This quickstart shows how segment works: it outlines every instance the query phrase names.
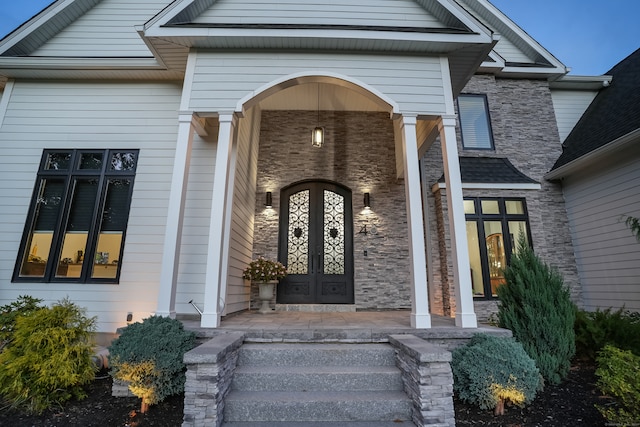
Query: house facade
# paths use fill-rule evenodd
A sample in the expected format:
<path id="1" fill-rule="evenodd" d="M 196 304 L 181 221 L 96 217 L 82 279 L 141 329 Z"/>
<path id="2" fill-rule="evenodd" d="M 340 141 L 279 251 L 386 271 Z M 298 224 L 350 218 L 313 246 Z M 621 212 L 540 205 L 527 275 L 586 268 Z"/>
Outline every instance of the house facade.
<path id="1" fill-rule="evenodd" d="M 553 89 L 570 83 L 566 67 L 486 0 L 378 0 L 361 4 L 288 2 L 276 8 L 271 2 L 235 0 L 58 0 L 0 41 L 0 134 L 3 213 L 0 219 L 0 303 L 28 294 L 50 303 L 68 297 L 98 317 L 98 330 L 108 332 L 154 313 L 169 316 L 194 315 L 199 307 L 202 327 L 218 327 L 222 316 L 255 307 L 255 288 L 241 277 L 243 269 L 257 255 L 279 260 L 288 266 L 289 277 L 278 285 L 276 300 L 280 309 L 409 310 L 414 328 L 430 328 L 432 314 L 454 317 L 458 327 L 474 327 L 495 309 L 495 289 L 502 281 L 501 273 L 522 236 L 543 258 L 562 271 L 577 303 L 582 297 L 561 186 L 544 178 L 562 152 L 559 130 L 578 117 L 576 105 L 564 121 L 558 119 L 558 105 L 569 105 L 583 93 L 578 89 L 557 101 Z M 582 78 L 597 86 L 607 78 Z M 311 141 L 318 128 L 324 139 Z"/>

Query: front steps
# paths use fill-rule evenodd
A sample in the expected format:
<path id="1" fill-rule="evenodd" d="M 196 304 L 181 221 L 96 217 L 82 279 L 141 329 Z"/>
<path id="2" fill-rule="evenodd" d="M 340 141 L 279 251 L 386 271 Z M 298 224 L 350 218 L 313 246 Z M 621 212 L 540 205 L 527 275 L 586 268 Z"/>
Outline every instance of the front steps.
<path id="1" fill-rule="evenodd" d="M 361 426 L 413 426 L 411 419 L 412 403 L 404 392 L 400 370 L 396 366 L 394 349 L 389 344 L 360 344 L 271 343 L 267 344 L 245 344 L 239 349 L 237 365 L 231 384 L 231 389 L 224 402 L 224 427 L 290 426 Z"/>

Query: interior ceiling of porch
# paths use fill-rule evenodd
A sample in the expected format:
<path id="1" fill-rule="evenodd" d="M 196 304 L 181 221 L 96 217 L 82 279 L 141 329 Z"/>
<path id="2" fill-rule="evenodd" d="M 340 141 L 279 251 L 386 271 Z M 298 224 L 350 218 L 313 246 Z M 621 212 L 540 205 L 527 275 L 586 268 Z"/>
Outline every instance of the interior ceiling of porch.
<path id="1" fill-rule="evenodd" d="M 340 85 L 329 83 L 309 82 L 283 88 L 261 100 L 259 104 L 262 110 L 299 110 L 312 111 L 316 110 L 329 111 L 355 111 L 378 112 L 391 112 L 391 106 L 384 101 L 363 89 L 359 91 Z"/>

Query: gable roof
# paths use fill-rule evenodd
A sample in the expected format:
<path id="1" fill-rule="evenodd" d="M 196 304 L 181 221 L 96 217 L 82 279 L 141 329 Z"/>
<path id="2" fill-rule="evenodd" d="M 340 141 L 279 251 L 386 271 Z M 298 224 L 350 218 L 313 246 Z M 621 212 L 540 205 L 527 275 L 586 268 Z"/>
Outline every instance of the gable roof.
<path id="1" fill-rule="evenodd" d="M 193 48 L 218 49 L 271 49 L 322 50 L 351 52 L 372 51 L 382 54 L 396 52 L 407 54 L 448 56 L 453 93 L 457 94 L 476 71 L 517 76 L 554 79 L 566 72 L 566 68 L 487 0 L 373 0 L 364 6 L 338 0 L 317 3 L 291 0 L 281 4 L 268 0 L 66 0 L 58 0 L 0 41 L 0 86 L 3 78 L 181 78 L 185 70 L 188 52 Z M 248 12 L 252 7 L 260 7 L 260 13 Z M 125 17 L 126 25 L 117 21 L 118 17 Z M 104 23 L 98 15 L 106 11 Z M 104 31 L 104 25 L 112 25 L 108 31 Z M 94 51 L 90 44 L 94 39 L 96 43 Z"/>
<path id="2" fill-rule="evenodd" d="M 563 152 L 554 165 L 552 171 L 556 170 L 587 155 L 616 142 L 640 133 L 640 49 L 638 49 L 611 69 L 607 74 L 613 76 L 610 85 L 599 92 L 568 136 L 563 144 Z M 556 178 L 552 173 L 551 178 Z"/>

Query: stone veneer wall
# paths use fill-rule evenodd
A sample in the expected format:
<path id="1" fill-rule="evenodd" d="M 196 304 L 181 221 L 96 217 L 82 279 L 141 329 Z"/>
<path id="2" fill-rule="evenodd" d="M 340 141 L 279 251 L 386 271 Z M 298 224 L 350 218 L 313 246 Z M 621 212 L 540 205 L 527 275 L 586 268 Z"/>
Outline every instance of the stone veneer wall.
<path id="1" fill-rule="evenodd" d="M 463 190 L 464 195 L 471 197 L 525 197 L 528 211 L 534 251 L 546 262 L 555 267 L 561 272 L 575 302 L 581 306 L 581 293 L 565 207 L 560 185 L 546 181 L 543 177 L 551 168 L 562 151 L 548 83 L 542 80 L 497 79 L 490 75 L 473 76 L 462 93 L 487 94 L 495 150 L 463 150 L 458 126 L 457 130 L 458 148 L 460 156 L 507 157 L 516 168 L 541 184 L 542 190 Z M 446 199 L 446 190 L 426 194 L 429 208 L 436 215 L 429 215 L 430 228 L 437 231 L 431 237 L 433 247 L 441 248 L 433 261 L 434 269 L 433 274 L 439 303 L 445 308 L 451 306 L 451 315 L 455 314 L 455 290 L 453 283 Z M 443 175 L 441 145 L 436 141 L 423 158 L 423 173 L 429 188 Z M 496 309 L 496 301 L 476 300 L 475 307 L 479 320 L 486 320 Z"/>
<path id="2" fill-rule="evenodd" d="M 397 364 L 402 373 L 402 378 L 405 391 L 413 403 L 412 419 L 416 426 L 455 427 L 455 416 L 453 400 L 453 375 L 451 366 L 452 354 L 443 348 L 411 335 L 389 335 L 389 343 L 395 347 Z"/>
<path id="3" fill-rule="evenodd" d="M 254 238 L 254 257 L 263 256 L 276 259 L 278 255 L 279 194 L 282 188 L 301 180 L 314 179 L 332 180 L 352 189 L 354 227 L 354 274 L 355 304 L 358 309 L 403 309 L 411 307 L 410 272 L 404 183 L 396 179 L 394 137 L 393 124 L 387 113 L 323 111 L 319 113 L 315 111 L 262 111 L 258 165 Z M 312 147 L 310 141 L 311 131 L 318 123 L 325 128 L 325 145 L 321 148 Z M 366 191 L 370 193 L 372 209 L 369 213 L 363 210 L 363 195 Z M 265 191 L 272 191 L 274 208 L 268 210 L 264 205 Z M 366 223 L 368 231 L 373 224 L 377 229 L 377 235 L 358 233 Z M 257 289 L 252 289 L 252 307 L 257 307 Z"/>

